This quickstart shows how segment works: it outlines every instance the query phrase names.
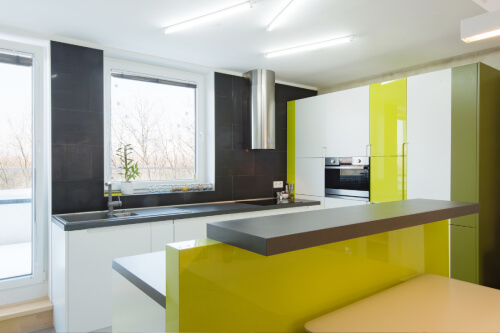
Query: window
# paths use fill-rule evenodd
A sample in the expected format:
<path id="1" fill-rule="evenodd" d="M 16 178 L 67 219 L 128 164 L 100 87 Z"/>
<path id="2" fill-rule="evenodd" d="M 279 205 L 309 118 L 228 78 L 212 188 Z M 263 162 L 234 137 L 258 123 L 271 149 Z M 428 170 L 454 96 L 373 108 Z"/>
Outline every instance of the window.
<path id="1" fill-rule="evenodd" d="M 49 212 L 48 207 L 49 189 L 47 176 L 48 150 L 48 133 L 47 128 L 48 120 L 44 103 L 44 48 L 4 41 L 0 41 L 0 120 L 0 192 L 0 289 L 7 289 L 42 282 L 44 277 L 46 250 L 46 230 Z"/>
<path id="2" fill-rule="evenodd" d="M 205 155 L 204 107 L 203 103 L 204 79 L 200 74 L 182 72 L 159 67 L 110 59 L 105 59 L 105 70 L 107 77 L 106 88 L 106 150 L 106 179 L 112 179 L 114 189 L 119 189 L 121 181 L 125 180 L 121 174 L 120 161 L 117 151 L 127 145 L 133 149 L 131 157 L 137 165 L 140 174 L 135 180 L 135 194 L 144 193 L 150 184 L 177 183 L 201 183 L 210 181 L 206 166 Z"/>

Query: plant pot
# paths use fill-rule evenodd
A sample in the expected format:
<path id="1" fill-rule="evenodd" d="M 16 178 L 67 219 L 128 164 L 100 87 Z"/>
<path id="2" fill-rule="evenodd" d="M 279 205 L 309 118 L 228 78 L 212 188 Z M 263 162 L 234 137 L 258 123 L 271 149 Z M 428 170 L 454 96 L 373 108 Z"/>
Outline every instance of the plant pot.
<path id="1" fill-rule="evenodd" d="M 121 185 L 121 193 L 124 195 L 130 195 L 134 194 L 134 187 L 132 182 L 122 182 Z"/>

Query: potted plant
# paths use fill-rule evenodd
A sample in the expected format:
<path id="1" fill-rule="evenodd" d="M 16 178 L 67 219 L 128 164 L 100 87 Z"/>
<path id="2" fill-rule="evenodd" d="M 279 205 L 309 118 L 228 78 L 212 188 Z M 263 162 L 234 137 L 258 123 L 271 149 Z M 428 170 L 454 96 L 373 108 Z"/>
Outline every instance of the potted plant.
<path id="1" fill-rule="evenodd" d="M 136 177 L 140 176 L 137 161 L 134 165 L 134 160 L 129 157 L 133 152 L 132 144 L 127 144 L 117 149 L 116 154 L 120 160 L 120 167 L 123 171 L 119 173 L 123 178 L 121 185 L 121 190 L 122 194 L 127 195 L 133 194 L 133 184 L 130 180 L 135 180 Z"/>

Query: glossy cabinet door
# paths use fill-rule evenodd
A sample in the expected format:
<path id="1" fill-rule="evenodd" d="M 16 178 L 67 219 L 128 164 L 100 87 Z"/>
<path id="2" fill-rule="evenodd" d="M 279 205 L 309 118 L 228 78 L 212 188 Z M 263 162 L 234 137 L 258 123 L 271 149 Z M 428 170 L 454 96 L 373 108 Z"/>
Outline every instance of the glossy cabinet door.
<path id="1" fill-rule="evenodd" d="M 325 124 L 324 112 L 326 108 L 328 108 L 329 99 L 327 95 L 322 95 L 295 101 L 295 157 L 315 157 L 317 158 L 324 157 L 325 137 L 325 131 L 324 122 Z"/>
<path id="2" fill-rule="evenodd" d="M 324 171 L 324 158 L 296 158 L 295 163 L 295 193 L 298 195 L 306 195 L 320 197 L 324 197 L 325 190 Z"/>
<path id="3" fill-rule="evenodd" d="M 201 239 L 207 238 L 207 223 L 213 222 L 226 221 L 231 219 L 231 214 L 223 214 L 220 215 L 201 217 L 174 220 L 174 240 L 176 243 L 178 242 Z"/>
<path id="4" fill-rule="evenodd" d="M 476 228 L 464 227 L 462 226 L 450 225 L 450 277 L 456 279 L 473 283 L 478 283 L 477 271 Z"/>
<path id="5" fill-rule="evenodd" d="M 371 156 L 400 156 L 404 155 L 403 146 L 406 142 L 407 100 L 407 79 L 403 79 L 370 85 L 370 134 Z"/>
<path id="6" fill-rule="evenodd" d="M 368 152 L 370 125 L 370 91 L 369 86 L 361 87 L 332 93 L 324 96 L 328 104 L 325 108 L 325 120 L 324 124 L 325 128 L 326 146 L 326 156 L 336 157 L 367 156 Z"/>
<path id="7" fill-rule="evenodd" d="M 161 251 L 165 251 L 166 244 L 174 242 L 174 230 L 173 219 L 168 221 L 164 221 L 156 222 L 151 223 L 151 251 L 154 252 Z"/>
<path id="8" fill-rule="evenodd" d="M 81 230 L 67 232 L 68 236 L 68 275 L 67 286 L 68 332 L 88 332 L 112 326 L 112 259 L 147 253 L 151 252 L 151 232 L 150 223 L 127 225 Z"/>
<path id="9" fill-rule="evenodd" d="M 355 200 L 350 200 L 337 198 L 325 197 L 324 202 L 324 208 L 326 209 L 333 208 L 337 208 L 355 206 L 364 205 L 368 202 Z"/>
<path id="10" fill-rule="evenodd" d="M 392 157 L 371 157 L 370 184 L 370 201 L 376 203 L 395 201 L 406 200 L 406 189 L 405 156 L 394 156 Z"/>
<path id="11" fill-rule="evenodd" d="M 405 152 L 407 156 L 407 195 L 408 199 L 422 198 L 427 199 L 450 200 L 451 166 L 451 68 L 407 78 L 407 148 Z"/>

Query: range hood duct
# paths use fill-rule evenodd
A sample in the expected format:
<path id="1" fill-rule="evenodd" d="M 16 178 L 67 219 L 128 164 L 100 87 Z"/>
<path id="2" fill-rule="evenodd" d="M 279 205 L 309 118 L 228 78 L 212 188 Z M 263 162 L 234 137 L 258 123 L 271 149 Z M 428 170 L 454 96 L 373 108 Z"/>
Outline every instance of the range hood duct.
<path id="1" fill-rule="evenodd" d="M 250 79 L 251 89 L 250 112 L 250 144 L 250 149 L 275 149 L 275 72 L 268 70 L 253 70 L 244 74 L 244 77 Z"/>

